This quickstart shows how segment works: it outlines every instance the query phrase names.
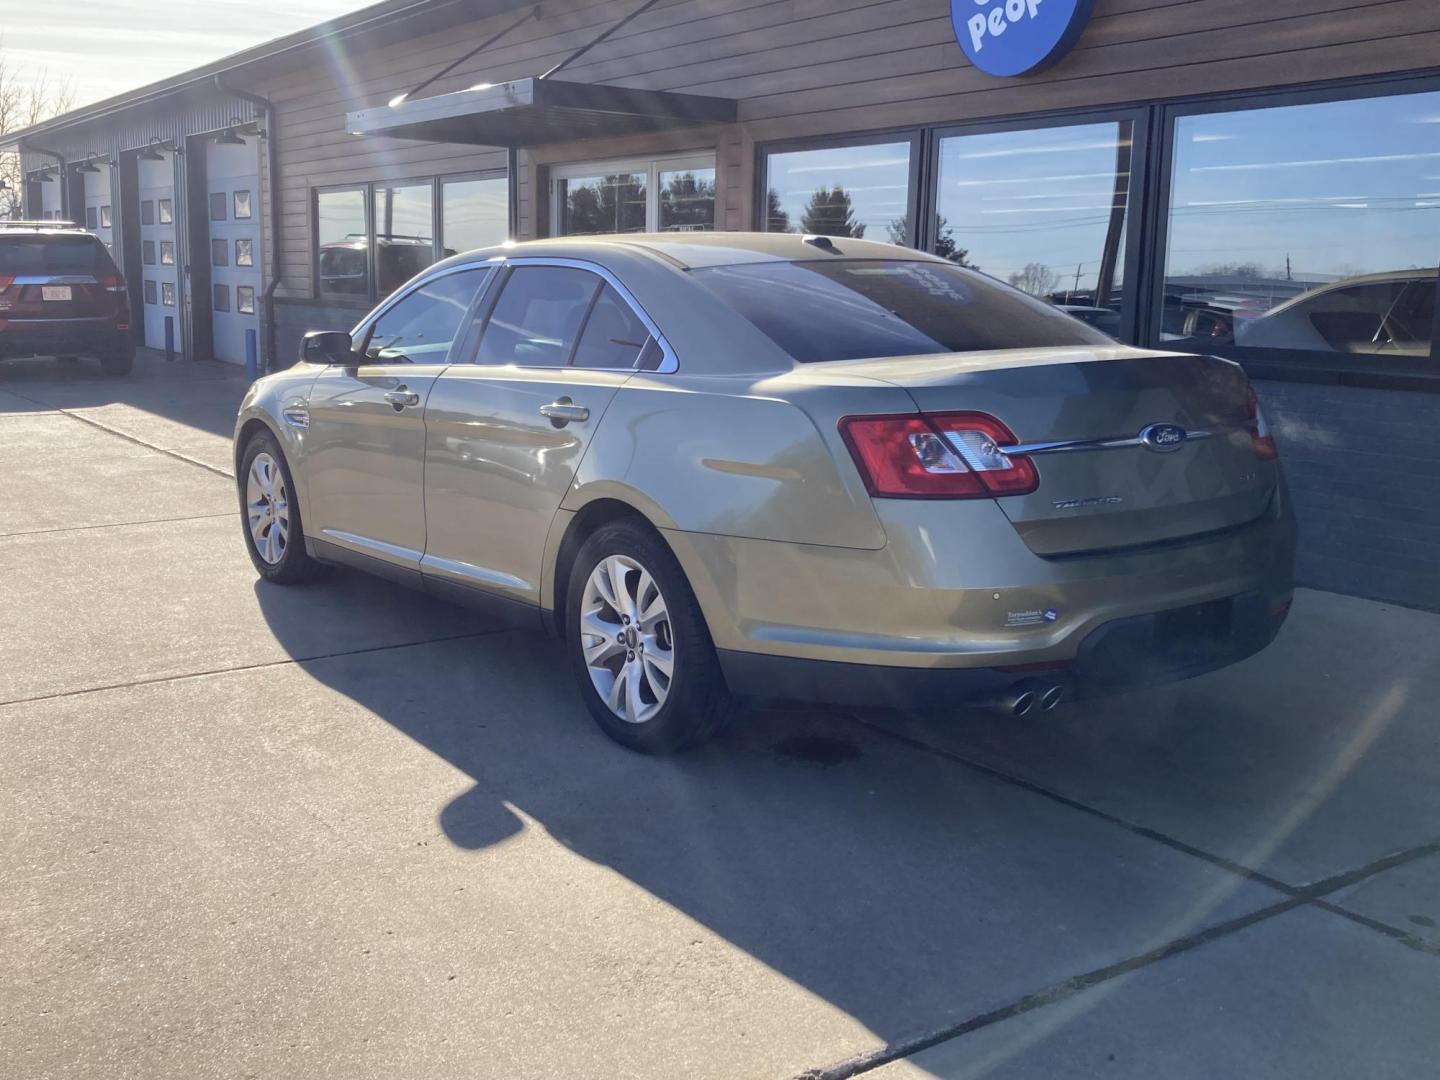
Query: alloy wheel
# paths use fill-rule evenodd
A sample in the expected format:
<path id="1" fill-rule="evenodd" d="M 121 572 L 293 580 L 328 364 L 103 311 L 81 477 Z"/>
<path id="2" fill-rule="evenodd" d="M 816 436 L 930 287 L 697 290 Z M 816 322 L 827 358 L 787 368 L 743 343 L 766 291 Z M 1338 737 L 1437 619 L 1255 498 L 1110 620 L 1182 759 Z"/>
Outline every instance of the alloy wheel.
<path id="1" fill-rule="evenodd" d="M 642 724 L 654 718 L 663 707 L 671 689 L 675 659 L 671 621 L 665 600 L 652 575 L 635 559 L 622 555 L 609 555 L 594 567 L 584 589 L 579 616 L 580 642 L 587 669 L 598 695 L 615 716 L 630 724 Z"/>
<path id="2" fill-rule="evenodd" d="M 246 484 L 246 499 L 248 526 L 257 552 L 268 565 L 277 565 L 284 556 L 288 541 L 290 522 L 290 512 L 284 476 L 274 458 L 263 452 L 255 456 L 250 466 Z"/>

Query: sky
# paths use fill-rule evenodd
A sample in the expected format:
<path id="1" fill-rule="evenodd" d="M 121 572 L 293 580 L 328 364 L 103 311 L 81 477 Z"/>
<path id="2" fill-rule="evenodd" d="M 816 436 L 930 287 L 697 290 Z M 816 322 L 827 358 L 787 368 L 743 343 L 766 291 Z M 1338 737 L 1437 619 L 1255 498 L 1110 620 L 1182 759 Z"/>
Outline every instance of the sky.
<path id="1" fill-rule="evenodd" d="M 67 78 L 73 87 L 77 107 L 190 69 L 254 45 L 311 26 L 333 16 L 369 5 L 369 0 L 94 0 L 79 4 L 0 2 L 0 46 L 8 63 L 23 78 L 32 78 L 44 68 L 52 78 Z"/>

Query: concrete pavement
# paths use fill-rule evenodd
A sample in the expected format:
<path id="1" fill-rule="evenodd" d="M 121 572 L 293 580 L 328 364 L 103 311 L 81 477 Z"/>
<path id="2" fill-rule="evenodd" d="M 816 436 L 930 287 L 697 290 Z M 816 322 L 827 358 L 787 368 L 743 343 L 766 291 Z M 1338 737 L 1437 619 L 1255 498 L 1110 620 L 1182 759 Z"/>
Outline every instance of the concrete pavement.
<path id="1" fill-rule="evenodd" d="M 1440 1058 L 1440 733 L 1440 617 L 1309 591 L 1273 650 L 1233 669 L 1176 687 L 1015 725 L 987 717 L 751 712 L 717 744 L 682 758 L 650 761 L 614 747 L 585 716 L 558 651 L 543 639 L 349 573 L 289 591 L 258 584 L 241 542 L 229 470 L 229 422 L 244 385 L 220 365 L 168 365 L 148 355 L 128 381 L 46 361 L 0 368 L 0 563 L 9 571 L 0 611 L 0 1013 L 0 1077 L 574 1077 L 1426 1075 Z"/>

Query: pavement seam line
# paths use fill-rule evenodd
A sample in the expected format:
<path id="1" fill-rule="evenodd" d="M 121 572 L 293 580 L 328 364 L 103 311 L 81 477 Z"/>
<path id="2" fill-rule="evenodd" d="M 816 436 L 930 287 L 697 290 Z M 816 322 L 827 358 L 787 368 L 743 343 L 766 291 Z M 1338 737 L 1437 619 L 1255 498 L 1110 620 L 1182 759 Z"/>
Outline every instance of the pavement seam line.
<path id="1" fill-rule="evenodd" d="M 1163 944 L 1153 949 L 1069 978 L 1025 995 L 1006 1005 L 993 1009 L 937 1031 L 829 1066 L 800 1073 L 794 1080 L 847 1080 L 981 1029 L 1067 999 L 1091 988 L 1183 953 L 1307 905 L 1306 899 L 1291 897 L 1272 905 Z"/>
<path id="2" fill-rule="evenodd" d="M 173 450 L 158 446 L 92 418 L 62 407 L 52 405 L 32 397 L 11 391 L 7 391 L 15 396 L 40 406 L 48 412 L 56 413 L 78 421 L 147 449 L 169 456 L 175 459 L 201 468 L 230 480 L 234 480 L 233 473 Z"/>
<path id="3" fill-rule="evenodd" d="M 153 677 L 100 686 L 0 701 L 0 709 L 124 689 L 248 672 L 306 663 L 472 639 L 510 632 L 510 626 L 492 630 L 478 631 L 436 638 L 380 645 L 345 651 L 261 662 L 205 671 Z"/>
<path id="4" fill-rule="evenodd" d="M 1290 897 L 1303 897 L 1304 888 L 1290 885 L 1259 871 L 1254 870 L 1226 857 L 1206 851 L 1154 829 L 1144 826 L 1062 794 L 1042 785 L 957 753 L 893 731 L 875 724 L 860 716 L 850 714 L 850 719 L 866 729 L 916 749 L 954 762 L 995 780 L 1018 787 L 1063 806 L 1086 814 L 1121 828 L 1137 836 L 1154 841 L 1179 852 L 1201 860 L 1248 880 L 1261 884 Z"/>
<path id="5" fill-rule="evenodd" d="M 0 532 L 0 540 L 16 537 L 25 537 L 116 528 L 126 528 L 150 525 L 178 523 L 233 517 L 233 510 L 221 513 L 198 515 L 183 517 L 93 524 L 82 526 L 70 526 L 44 529 L 24 530 L 9 532 Z"/>
<path id="6" fill-rule="evenodd" d="M 1440 852 L 1440 842 L 1430 842 L 1384 856 L 1360 867 L 1303 887 L 1288 887 L 1292 894 L 1282 901 L 1172 941 L 1155 948 L 1027 994 L 1008 1005 L 994 1009 L 938 1031 L 827 1067 L 799 1074 L 796 1080 L 846 1080 L 1008 1019 L 1066 999 L 1082 991 L 1302 907 L 1316 908 L 1355 922 L 1424 954 L 1440 956 L 1440 948 L 1379 920 L 1344 909 L 1324 899 L 1325 894 L 1405 864 Z"/>

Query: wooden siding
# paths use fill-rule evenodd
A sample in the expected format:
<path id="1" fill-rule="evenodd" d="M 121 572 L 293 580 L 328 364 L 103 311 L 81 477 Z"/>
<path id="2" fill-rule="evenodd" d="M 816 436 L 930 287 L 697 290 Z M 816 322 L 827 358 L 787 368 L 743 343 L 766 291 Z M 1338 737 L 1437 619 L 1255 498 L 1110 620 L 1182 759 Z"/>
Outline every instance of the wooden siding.
<path id="1" fill-rule="evenodd" d="M 1381 75 L 1432 68 L 1440 62 L 1440 5 L 1433 0 L 1103 0 L 1074 51 L 1047 73 L 1016 79 L 995 79 L 971 67 L 954 39 L 947 0 L 665 0 L 567 68 L 560 77 L 571 80 L 739 98 L 740 124 L 638 138 L 538 147 L 520 155 L 521 236 L 533 235 L 544 226 L 545 166 L 553 162 L 714 149 L 718 165 L 719 219 L 727 230 L 752 226 L 755 147 L 771 141 L 1125 104 L 1199 94 L 1281 87 L 1320 80 Z M 332 44 L 287 57 L 283 67 L 234 80 L 271 97 L 278 109 L 284 297 L 311 296 L 311 192 L 314 187 L 504 168 L 504 152 L 480 147 L 355 138 L 345 133 L 345 113 L 385 102 L 423 80 L 517 17 L 514 2 L 469 5 L 494 14 L 418 35 L 397 27 L 390 44 Z M 635 7 L 636 0 L 546 0 L 543 13 L 424 92 L 429 94 L 538 74 L 593 39 Z"/>

